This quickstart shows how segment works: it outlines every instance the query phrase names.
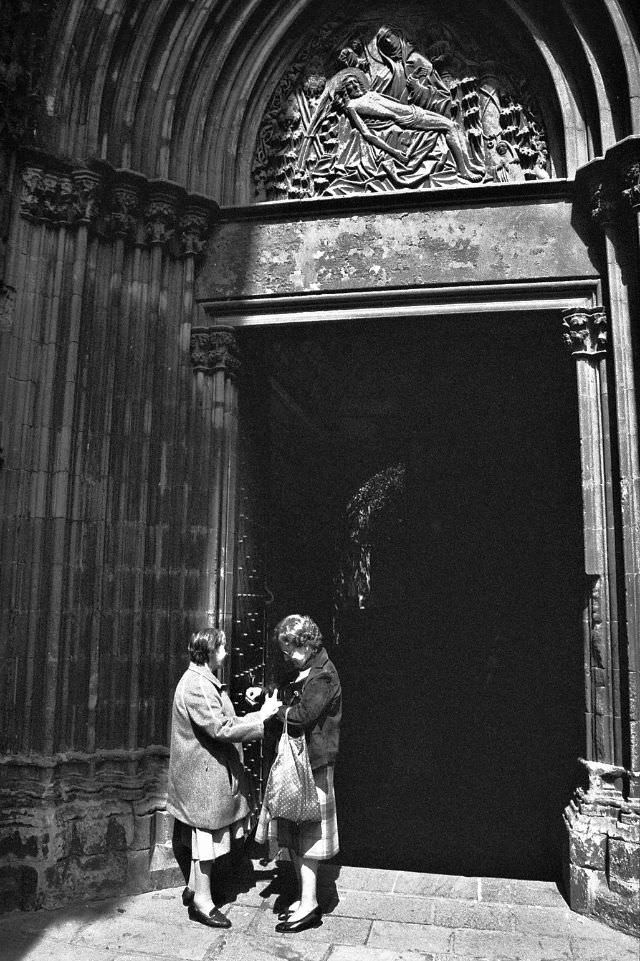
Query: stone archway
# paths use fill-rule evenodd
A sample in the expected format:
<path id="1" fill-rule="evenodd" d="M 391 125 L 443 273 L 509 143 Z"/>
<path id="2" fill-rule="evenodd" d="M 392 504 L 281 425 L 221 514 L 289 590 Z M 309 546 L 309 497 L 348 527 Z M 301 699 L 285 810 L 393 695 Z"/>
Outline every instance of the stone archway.
<path id="1" fill-rule="evenodd" d="M 209 616 L 228 623 L 229 597 L 224 577 L 233 522 L 233 445 L 219 449 L 220 421 L 234 419 L 233 374 L 214 344 L 194 377 L 188 351 L 192 328 L 260 319 L 333 319 L 343 311 L 405 315 L 431 308 L 453 315 L 462 303 L 479 312 L 506 304 L 582 312 L 585 331 L 602 305 L 609 322 L 608 360 L 577 355 L 578 376 L 584 389 L 588 570 L 593 586 L 588 619 L 590 755 L 571 821 L 572 902 L 578 909 L 623 923 L 637 891 L 639 724 L 640 514 L 633 320 L 638 311 L 637 276 L 640 59 L 634 21 L 615 0 L 585 5 L 507 0 L 434 4 L 455 25 L 471 17 L 483 38 L 491 37 L 537 81 L 552 160 L 549 181 L 501 182 L 372 196 L 329 197 L 255 205 L 251 172 L 265 114 L 288 71 L 340 5 L 262 0 L 230 5 L 218 0 L 153 4 L 67 0 L 57 5 L 31 0 L 22 6 L 15 43 L 11 27 L 1 32 L 11 67 L 1 83 L 21 76 L 25 84 L 10 95 L 0 166 L 7 174 L 0 189 L 0 380 L 3 386 L 2 594 L 4 681 L 3 782 L 7 787 L 13 905 L 54 904 L 111 884 L 115 890 L 169 878 L 166 824 L 162 814 L 169 692 L 181 664 L 185 632 Z M 425 4 L 406 4 L 379 14 L 396 18 Z M 205 266 L 205 247 L 215 218 L 219 226 Z M 143 658 L 155 658 L 166 670 L 142 671 Z M 96 802 L 97 785 L 111 799 L 107 813 Z M 107 839 L 117 836 L 119 848 L 111 859 Z M 44 851 L 41 838 L 50 830 L 55 840 Z M 608 418 L 602 371 L 610 387 Z M 612 466 L 605 457 L 610 429 Z"/>

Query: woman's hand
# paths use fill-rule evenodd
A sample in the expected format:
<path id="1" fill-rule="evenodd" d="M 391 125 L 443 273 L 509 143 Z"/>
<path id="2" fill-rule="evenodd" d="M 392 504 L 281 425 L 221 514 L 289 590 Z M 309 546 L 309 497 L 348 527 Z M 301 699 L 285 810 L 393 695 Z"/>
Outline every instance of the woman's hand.
<path id="1" fill-rule="evenodd" d="M 245 692 L 245 700 L 253 707 L 255 707 L 263 692 L 262 687 L 258 686 L 250 686 Z"/>
<path id="2" fill-rule="evenodd" d="M 259 714 L 262 720 L 264 721 L 277 713 L 277 712 L 282 705 L 282 703 L 278 698 L 278 692 L 276 688 L 271 695 L 266 694 L 264 702 L 259 710 Z"/>

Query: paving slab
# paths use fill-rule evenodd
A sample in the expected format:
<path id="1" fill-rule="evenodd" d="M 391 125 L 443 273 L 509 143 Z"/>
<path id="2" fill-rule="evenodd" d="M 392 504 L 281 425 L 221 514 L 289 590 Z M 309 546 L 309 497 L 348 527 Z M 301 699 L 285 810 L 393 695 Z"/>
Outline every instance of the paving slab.
<path id="1" fill-rule="evenodd" d="M 424 898 L 408 897 L 400 895 L 382 895 L 377 892 L 370 892 L 343 890 L 339 896 L 339 902 L 333 910 L 331 916 L 345 916 L 359 918 L 367 918 L 373 920 L 385 920 L 424 924 L 433 924 L 435 902 Z"/>
<path id="2" fill-rule="evenodd" d="M 616 961 L 640 961 L 640 942 L 635 939 L 620 935 L 605 939 L 601 937 L 599 940 L 594 938 L 586 940 L 571 937 L 570 942 L 574 957 L 578 961 L 611 961 L 612 957 Z"/>
<path id="3" fill-rule="evenodd" d="M 367 946 L 397 950 L 413 949 L 423 953 L 436 952 L 446 953 L 451 951 L 454 933 L 451 929 L 429 925 L 409 924 L 391 921 L 374 921 L 367 942 Z"/>
<path id="4" fill-rule="evenodd" d="M 323 941 L 329 944 L 365 944 L 369 935 L 372 922 L 368 919 L 341 917 L 332 914 L 323 916 L 321 926 L 300 933 L 296 933 L 280 936 L 280 942 L 285 945 L 294 946 L 298 943 Z M 259 935 L 273 938 L 277 937 L 275 930 L 276 919 L 270 912 L 262 912 L 251 930 L 252 936 Z"/>
<path id="5" fill-rule="evenodd" d="M 567 907 L 566 901 L 556 884 L 552 882 L 529 880 L 493 878 L 478 878 L 479 899 L 483 901 L 490 901 L 511 904 L 520 904 L 543 907 Z"/>
<path id="6" fill-rule="evenodd" d="M 393 891 L 399 894 L 408 894 L 418 896 L 478 900 L 479 884 L 479 879 L 470 877 L 461 877 L 433 874 L 422 874 L 415 872 L 398 872 L 396 882 Z"/>
<path id="7" fill-rule="evenodd" d="M 329 871 L 319 875 L 320 884 L 326 884 L 330 881 L 334 882 L 338 890 L 347 889 L 361 891 L 373 891 L 390 893 L 394 890 L 400 872 L 391 870 L 374 869 L 344 866 L 334 866 L 333 872 Z"/>
<path id="8" fill-rule="evenodd" d="M 412 949 L 397 951 L 381 948 L 345 946 L 337 946 L 330 954 L 329 961 L 436 961 L 437 956 L 431 953 L 426 953 Z M 451 955 L 446 955 L 449 961 L 454 961 Z"/>
<path id="9" fill-rule="evenodd" d="M 481 930 L 514 931 L 513 909 L 508 905 L 486 904 L 475 902 L 440 899 L 430 902 L 434 905 L 433 920 L 434 925 L 446 928 L 472 928 Z"/>
<path id="10" fill-rule="evenodd" d="M 568 937 L 534 937 L 503 932 L 494 932 L 466 930 L 455 932 L 453 954 L 471 958 L 509 959 L 507 961 L 574 961 L 574 957 Z"/>
<path id="11" fill-rule="evenodd" d="M 165 953 L 182 961 L 202 961 L 211 945 L 220 940 L 222 930 L 209 928 L 189 921 L 182 923 L 171 923 L 161 920 L 129 915 L 102 919 L 83 928 L 71 941 L 75 958 L 82 959 L 82 953 L 91 948 L 101 948 L 109 950 L 112 958 L 121 953 Z"/>
<path id="12" fill-rule="evenodd" d="M 298 941 L 294 944 L 284 939 L 259 937 L 246 934 L 228 934 L 220 943 L 210 950 L 204 961 L 273 961 L 277 959 L 288 961 L 324 961 L 330 954 L 332 946 L 328 941 Z M 136 961 L 148 961 L 140 958 Z"/>

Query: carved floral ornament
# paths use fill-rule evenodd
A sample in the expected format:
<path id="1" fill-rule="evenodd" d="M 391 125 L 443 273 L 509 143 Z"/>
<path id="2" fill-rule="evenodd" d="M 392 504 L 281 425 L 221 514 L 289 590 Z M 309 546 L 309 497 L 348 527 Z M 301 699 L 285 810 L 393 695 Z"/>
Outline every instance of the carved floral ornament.
<path id="1" fill-rule="evenodd" d="M 129 171 L 117 171 L 101 163 L 91 168 L 63 169 L 59 167 L 29 164 L 23 168 L 20 209 L 23 217 L 31 222 L 71 228 L 84 224 L 102 236 L 121 238 L 129 242 L 165 246 L 177 256 L 203 256 L 214 223 L 217 209 L 215 203 L 205 198 L 190 196 L 177 185 L 160 182 L 149 182 L 142 176 Z"/>
<path id="2" fill-rule="evenodd" d="M 256 200 L 275 200 L 460 185 L 478 182 L 506 182 L 550 177 L 546 135 L 539 111 L 523 77 L 488 51 L 479 54 L 472 42 L 459 36 L 447 25 L 413 26 L 410 31 L 379 23 L 353 24 L 347 29 L 328 25 L 303 51 L 278 84 L 260 126 L 254 158 L 253 173 Z"/>
<path id="3" fill-rule="evenodd" d="M 225 370 L 230 376 L 234 376 L 239 369 L 241 364 L 238 343 L 234 333 L 230 328 L 214 327 L 193 327 L 191 333 L 190 348 L 192 364 L 195 372 L 212 373 L 217 370 Z"/>
<path id="4" fill-rule="evenodd" d="M 607 320 L 606 313 L 603 307 L 594 307 L 590 308 L 577 308 L 567 312 L 563 316 L 563 337 L 566 345 L 574 356 L 597 356 L 602 354 L 606 351 L 607 341 Z"/>
<path id="5" fill-rule="evenodd" d="M 602 228 L 623 225 L 625 221 L 631 222 L 630 215 L 640 209 L 640 136 L 635 135 L 627 137 L 610 148 L 602 158 L 592 161 L 576 173 L 577 198 L 580 204 L 584 206 L 592 222 Z"/>

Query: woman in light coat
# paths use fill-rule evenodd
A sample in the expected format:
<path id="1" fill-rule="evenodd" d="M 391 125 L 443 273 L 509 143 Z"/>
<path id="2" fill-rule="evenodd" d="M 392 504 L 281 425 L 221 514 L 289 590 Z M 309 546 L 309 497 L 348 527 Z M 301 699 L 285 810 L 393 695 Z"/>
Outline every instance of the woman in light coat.
<path id="1" fill-rule="evenodd" d="M 242 717 L 237 717 L 232 702 L 215 673 L 226 657 L 226 640 L 223 630 L 207 629 L 192 636 L 189 646 L 191 663 L 177 685 L 173 702 L 167 810 L 184 825 L 186 844 L 191 846 L 192 855 L 189 885 L 183 897 L 191 919 L 212 927 L 229 927 L 232 922 L 213 905 L 211 890 L 212 861 L 230 851 L 231 841 L 246 833 L 250 811 L 249 790 L 243 763 L 242 742 L 263 738 L 264 721 L 276 713 L 280 705 L 276 690 L 259 709 Z"/>

